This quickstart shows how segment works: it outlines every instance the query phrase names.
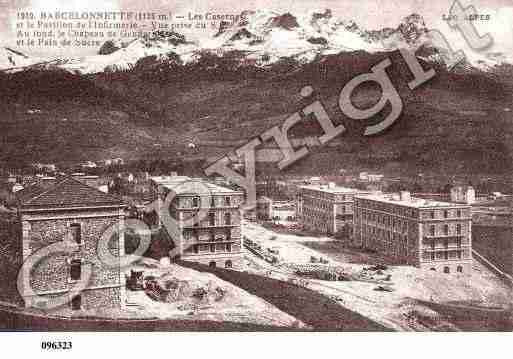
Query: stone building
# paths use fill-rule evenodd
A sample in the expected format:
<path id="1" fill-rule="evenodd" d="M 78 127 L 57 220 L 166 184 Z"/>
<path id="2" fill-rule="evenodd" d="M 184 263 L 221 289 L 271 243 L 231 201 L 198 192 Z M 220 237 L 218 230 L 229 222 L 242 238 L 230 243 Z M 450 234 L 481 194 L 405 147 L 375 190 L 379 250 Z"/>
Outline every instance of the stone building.
<path id="1" fill-rule="evenodd" d="M 214 184 L 202 179 L 195 179 L 183 176 L 152 177 L 152 190 L 158 201 L 159 226 L 166 225 L 164 210 L 168 212 L 175 221 L 176 228 L 166 228 L 171 237 L 177 249 L 177 254 L 182 260 L 202 263 L 213 267 L 217 266 L 229 268 L 237 267 L 241 264 L 243 253 L 241 230 L 241 216 L 240 207 L 243 203 L 245 193 Z"/>
<path id="2" fill-rule="evenodd" d="M 297 198 L 297 220 L 306 229 L 320 232 L 332 235 L 340 231 L 345 224 L 351 225 L 353 220 L 353 203 L 355 195 L 369 193 L 368 191 L 351 188 L 336 186 L 333 182 L 326 185 L 314 185 L 300 186 Z"/>
<path id="3" fill-rule="evenodd" d="M 470 273 L 472 266 L 471 209 L 469 205 L 435 201 L 412 197 L 408 191 L 400 194 L 383 194 L 360 196 L 355 197 L 355 210 L 353 231 L 354 235 L 353 240 L 355 245 L 363 248 L 375 250 L 395 258 L 403 263 L 446 273 Z"/>
<path id="4" fill-rule="evenodd" d="M 43 303 L 46 299 L 59 297 L 67 300 L 62 308 L 63 312 L 76 310 L 123 306 L 125 302 L 125 280 L 119 264 L 119 256 L 124 254 L 124 237 L 122 231 L 116 236 L 111 236 L 105 245 L 114 261 L 103 261 L 97 252 L 102 234 L 109 228 L 115 231 L 124 225 L 125 205 L 118 199 L 70 177 L 50 178 L 46 177 L 16 193 L 16 205 L 9 209 L 9 213 L 2 213 L 0 233 L 2 244 L 5 250 L 0 253 L 2 264 L 9 262 L 9 270 L 4 280 L 4 288 L 18 305 L 44 307 Z M 84 290 L 77 292 L 73 289 L 84 281 Z M 56 245 L 62 245 L 60 250 L 49 250 Z M 90 271 L 91 275 L 87 282 L 85 274 Z M 23 265 L 28 262 L 34 261 L 32 266 Z M 20 288 L 16 288 L 18 277 L 20 281 Z M 40 254 L 49 251 L 44 255 Z"/>

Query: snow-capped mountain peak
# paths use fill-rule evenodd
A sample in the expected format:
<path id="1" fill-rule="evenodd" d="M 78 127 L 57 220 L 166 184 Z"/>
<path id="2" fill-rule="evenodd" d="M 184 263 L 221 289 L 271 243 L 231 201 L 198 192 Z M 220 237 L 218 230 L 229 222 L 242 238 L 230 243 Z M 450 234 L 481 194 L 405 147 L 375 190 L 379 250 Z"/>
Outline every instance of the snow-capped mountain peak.
<path id="1" fill-rule="evenodd" d="M 395 28 L 365 29 L 354 21 L 337 18 L 330 9 L 314 10 L 301 16 L 288 12 L 282 13 L 266 9 L 260 9 L 253 11 L 243 11 L 237 21 L 233 23 L 224 21 L 220 23 L 217 33 L 208 39 L 204 39 L 199 43 L 189 42 L 183 35 L 173 32 L 157 32 L 150 35 L 128 41 L 113 39 L 106 41 L 96 55 L 80 58 L 61 59 L 45 63 L 76 73 L 94 73 L 114 71 L 126 71 L 134 68 L 138 61 L 147 57 L 175 60 L 177 55 L 181 63 L 186 63 L 200 59 L 202 55 L 208 53 L 220 56 L 233 51 L 242 54 L 242 64 L 250 63 L 259 66 L 268 66 L 284 58 L 292 58 L 302 63 L 312 61 L 319 56 L 344 52 L 362 50 L 367 52 L 390 51 L 400 47 L 416 47 L 423 42 L 428 31 L 423 17 L 418 14 L 407 15 Z M 24 55 L 4 48 L 0 55 L 0 68 L 4 69 L 16 66 L 28 66 L 35 63 Z M 501 53 L 495 55 L 466 58 L 472 65 L 482 68 L 492 66 L 505 60 Z M 444 59 L 442 52 L 432 51 L 426 59 L 438 62 Z"/>

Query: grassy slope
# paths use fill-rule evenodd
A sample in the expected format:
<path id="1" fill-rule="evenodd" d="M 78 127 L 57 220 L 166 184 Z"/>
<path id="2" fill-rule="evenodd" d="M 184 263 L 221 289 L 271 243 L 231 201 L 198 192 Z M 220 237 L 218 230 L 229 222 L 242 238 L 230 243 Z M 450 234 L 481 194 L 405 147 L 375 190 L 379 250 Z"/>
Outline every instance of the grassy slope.
<path id="1" fill-rule="evenodd" d="M 439 72 L 436 78 L 412 93 L 405 85 L 410 76 L 401 59 L 395 53 L 389 72 L 405 103 L 403 114 L 391 130 L 381 136 L 363 138 L 363 124 L 344 118 L 338 107 L 338 93 L 345 83 L 355 75 L 366 71 L 386 56 L 360 53 L 331 56 L 302 68 L 256 76 L 245 73 L 225 77 L 196 69 L 173 76 L 149 78 L 140 73 L 107 74 L 88 79 L 65 76 L 62 82 L 55 81 L 48 87 L 46 78 L 35 80 L 15 76 L 17 82 L 39 90 L 26 91 L 27 86 L 10 90 L 2 106 L 3 157 L 28 156 L 57 160 L 98 159 L 114 155 L 130 158 L 153 152 L 155 142 L 162 144 L 161 155 L 172 157 L 190 141 L 207 144 L 216 143 L 231 147 L 261 133 L 311 102 L 300 97 L 299 92 L 303 85 L 312 85 L 335 121 L 343 122 L 348 130 L 336 142 L 338 146 L 320 149 L 293 167 L 291 171 L 320 170 L 329 171 L 357 163 L 385 165 L 389 163 L 406 164 L 411 167 L 448 171 L 504 172 L 510 170 L 512 150 L 512 121 L 510 113 L 503 110 L 513 106 L 509 88 L 500 83 L 482 76 L 459 76 Z M 379 97 L 379 92 L 374 87 L 364 87 L 354 95 L 357 106 L 371 106 Z M 311 126 L 296 126 L 290 136 L 299 137 L 320 133 L 311 120 Z M 215 146 L 200 146 L 198 154 L 206 156 L 229 151 Z M 47 108 L 46 115 L 28 116 L 25 111 L 30 107 Z"/>

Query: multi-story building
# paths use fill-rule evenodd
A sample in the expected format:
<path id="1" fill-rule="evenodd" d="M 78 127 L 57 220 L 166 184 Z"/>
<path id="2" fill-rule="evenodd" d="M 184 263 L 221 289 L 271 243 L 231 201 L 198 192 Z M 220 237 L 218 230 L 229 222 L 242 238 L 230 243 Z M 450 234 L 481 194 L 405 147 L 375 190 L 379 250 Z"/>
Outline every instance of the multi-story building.
<path id="1" fill-rule="evenodd" d="M 410 192 L 401 192 L 401 194 L 379 194 L 360 196 L 355 196 L 353 236 L 354 244 L 363 248 L 372 249 L 393 257 L 406 264 L 447 273 L 470 273 L 472 265 L 471 220 L 471 209 L 470 205 L 435 201 L 411 197 Z"/>
<path id="2" fill-rule="evenodd" d="M 64 312 L 69 311 L 110 307 L 122 307 L 125 303 L 125 278 L 119 264 L 119 256 L 124 255 L 124 235 L 121 229 L 124 225 L 125 213 L 125 206 L 121 200 L 98 190 L 70 177 L 50 178 L 46 177 L 16 193 L 16 204 L 1 214 L 0 237 L 3 249 L 0 253 L 3 277 L 2 292 L 8 294 L 19 305 L 41 307 L 41 303 L 50 298 L 65 298 L 68 304 L 61 308 Z M 109 250 L 108 260 L 102 259 L 98 251 L 100 242 Z M 103 233 L 117 233 L 117 234 L 104 243 L 100 241 Z M 85 283 L 84 289 L 78 292 L 73 288 L 83 280 Z M 63 244 L 61 250 L 53 252 L 54 244 Z M 33 261 L 33 266 L 21 265 Z M 20 286 L 16 287 L 19 279 Z"/>
<path id="3" fill-rule="evenodd" d="M 241 264 L 243 253 L 241 230 L 241 218 L 240 207 L 243 203 L 245 193 L 214 184 L 202 179 L 197 179 L 181 176 L 152 177 L 152 190 L 158 199 L 159 225 L 167 225 L 163 211 L 167 211 L 175 221 L 176 228 L 167 228 L 182 260 L 199 262 L 213 267 L 218 266 L 229 268 L 236 267 Z"/>
<path id="4" fill-rule="evenodd" d="M 330 234 L 335 234 L 343 228 L 347 224 L 352 224 L 353 218 L 353 203 L 355 195 L 369 193 L 368 191 L 337 186 L 333 182 L 326 185 L 314 185 L 300 186 L 297 198 L 297 221 L 302 224 L 305 229 Z"/>

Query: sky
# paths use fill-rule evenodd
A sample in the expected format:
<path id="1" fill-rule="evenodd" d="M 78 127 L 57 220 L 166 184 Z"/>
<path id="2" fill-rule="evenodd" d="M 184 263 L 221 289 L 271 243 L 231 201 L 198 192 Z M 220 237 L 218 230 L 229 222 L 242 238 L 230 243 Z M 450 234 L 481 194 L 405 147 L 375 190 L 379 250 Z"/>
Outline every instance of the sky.
<path id="1" fill-rule="evenodd" d="M 182 1 L 160 0 L 0 0 L 0 44 L 16 48 L 14 27 L 16 12 L 23 9 L 37 11 L 114 11 L 185 12 L 203 13 L 209 11 L 220 13 L 237 14 L 244 10 L 251 10 L 263 8 L 300 15 L 318 9 L 330 8 L 334 15 L 343 19 L 352 19 L 362 27 L 369 29 L 379 29 L 385 27 L 396 27 L 402 18 L 415 12 L 423 16 L 429 28 L 434 28 L 442 32 L 456 49 L 465 49 L 465 44 L 460 34 L 448 26 L 442 18 L 443 14 L 448 14 L 453 0 L 253 0 L 249 1 L 219 0 L 196 0 Z M 489 51 L 498 51 L 513 54 L 513 0 L 459 0 L 465 6 L 474 5 L 479 13 L 492 15 L 490 21 L 476 23 L 476 27 L 481 34 L 490 33 L 494 39 L 494 47 Z M 30 55 L 46 56 L 57 55 L 55 49 L 17 48 Z M 88 48 L 73 48 L 65 50 L 68 55 L 85 55 L 95 53 L 98 49 Z M 211 35 L 205 31 L 185 33 L 190 38 L 199 38 Z"/>

